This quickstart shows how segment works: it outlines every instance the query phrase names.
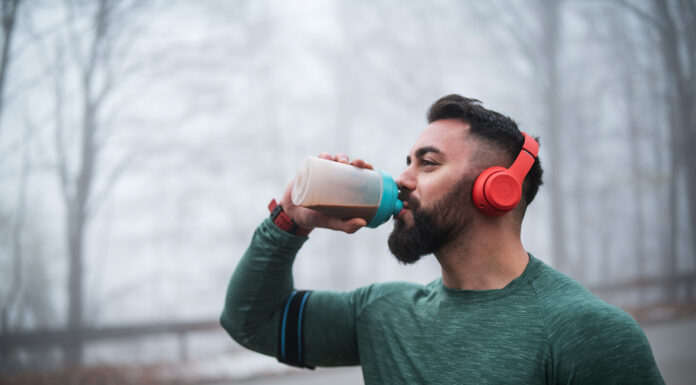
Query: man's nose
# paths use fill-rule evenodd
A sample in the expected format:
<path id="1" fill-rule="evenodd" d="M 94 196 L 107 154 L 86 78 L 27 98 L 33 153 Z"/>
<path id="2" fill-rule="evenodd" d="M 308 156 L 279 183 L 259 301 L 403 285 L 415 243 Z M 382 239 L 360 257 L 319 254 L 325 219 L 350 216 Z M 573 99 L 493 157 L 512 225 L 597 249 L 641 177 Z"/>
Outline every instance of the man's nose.
<path id="1" fill-rule="evenodd" d="M 409 171 L 411 168 L 407 168 L 397 177 L 395 181 L 400 191 L 413 191 L 416 186 L 415 179 Z"/>

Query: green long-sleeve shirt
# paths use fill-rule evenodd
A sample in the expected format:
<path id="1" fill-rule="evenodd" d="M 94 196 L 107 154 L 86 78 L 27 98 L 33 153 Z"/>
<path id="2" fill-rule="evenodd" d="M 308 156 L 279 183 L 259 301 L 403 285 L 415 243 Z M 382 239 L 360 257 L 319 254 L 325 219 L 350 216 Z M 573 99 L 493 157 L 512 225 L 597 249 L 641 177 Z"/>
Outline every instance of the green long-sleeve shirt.
<path id="1" fill-rule="evenodd" d="M 427 285 L 397 282 L 371 285 L 351 292 L 315 291 L 307 299 L 303 324 L 305 363 L 312 366 L 361 365 L 365 384 L 508 384 L 663 384 L 648 342 L 638 324 L 625 312 L 600 300 L 576 282 L 531 256 L 524 273 L 502 289 L 477 291 L 448 289 L 439 278 Z M 256 231 L 250 246 L 237 267 L 230 282 L 221 323 L 233 338 L 245 347 L 275 357 L 278 344 L 279 325 L 285 304 L 293 289 L 292 266 L 295 256 L 306 239 L 283 232 L 266 219 Z"/>

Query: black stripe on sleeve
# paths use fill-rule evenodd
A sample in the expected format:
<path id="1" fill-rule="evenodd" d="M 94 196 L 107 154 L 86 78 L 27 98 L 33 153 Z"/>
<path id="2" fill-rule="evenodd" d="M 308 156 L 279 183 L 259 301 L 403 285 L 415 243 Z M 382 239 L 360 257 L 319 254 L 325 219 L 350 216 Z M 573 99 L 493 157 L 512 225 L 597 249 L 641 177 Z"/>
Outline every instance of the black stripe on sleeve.
<path id="1" fill-rule="evenodd" d="M 313 369 L 313 367 L 305 365 L 303 359 L 303 352 L 304 346 L 303 331 L 304 327 L 303 323 L 305 304 L 312 291 L 293 291 L 284 308 L 279 327 L 279 335 L 277 359 L 281 362 L 289 365 Z"/>

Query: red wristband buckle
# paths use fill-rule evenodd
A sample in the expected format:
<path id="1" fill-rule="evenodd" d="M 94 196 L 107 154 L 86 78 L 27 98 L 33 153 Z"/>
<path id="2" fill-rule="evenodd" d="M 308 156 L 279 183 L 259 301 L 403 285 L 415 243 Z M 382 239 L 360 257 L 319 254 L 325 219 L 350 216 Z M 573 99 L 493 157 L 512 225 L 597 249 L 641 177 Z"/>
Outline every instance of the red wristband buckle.
<path id="1" fill-rule="evenodd" d="M 282 206 L 277 203 L 275 199 L 272 199 L 268 206 L 270 213 L 270 218 L 278 228 L 289 233 L 300 236 L 306 236 L 312 231 L 301 227 L 294 222 L 284 211 Z"/>

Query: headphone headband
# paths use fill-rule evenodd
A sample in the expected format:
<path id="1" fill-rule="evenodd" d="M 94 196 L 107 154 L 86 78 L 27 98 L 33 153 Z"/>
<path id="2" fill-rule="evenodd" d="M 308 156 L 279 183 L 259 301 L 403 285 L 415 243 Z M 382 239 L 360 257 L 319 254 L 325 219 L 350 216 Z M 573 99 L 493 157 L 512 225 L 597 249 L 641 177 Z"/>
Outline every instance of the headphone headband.
<path id="1" fill-rule="evenodd" d="M 509 174 L 515 178 L 519 183 L 521 185 L 530 169 L 531 169 L 537 157 L 539 149 L 539 145 L 537 141 L 529 135 L 522 131 L 524 138 L 524 143 L 519 155 L 512 165 L 508 170 Z"/>

